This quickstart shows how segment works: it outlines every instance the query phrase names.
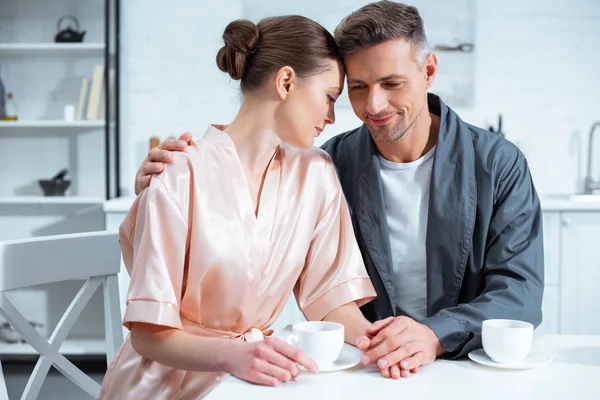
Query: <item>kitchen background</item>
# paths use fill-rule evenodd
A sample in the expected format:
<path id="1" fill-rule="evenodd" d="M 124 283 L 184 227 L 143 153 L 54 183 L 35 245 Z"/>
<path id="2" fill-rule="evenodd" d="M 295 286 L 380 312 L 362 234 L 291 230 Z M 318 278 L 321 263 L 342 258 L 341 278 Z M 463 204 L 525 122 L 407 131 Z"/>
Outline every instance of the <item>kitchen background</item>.
<path id="1" fill-rule="evenodd" d="M 502 114 L 502 131 L 526 154 L 544 210 L 546 260 L 545 329 L 550 332 L 600 333 L 598 315 L 596 287 L 600 279 L 600 257 L 595 250 L 600 236 L 600 202 L 584 203 L 556 199 L 552 195 L 582 193 L 587 166 L 588 138 L 592 124 L 600 119 L 600 0 L 459 0 L 445 1 L 421 0 L 408 2 L 417 6 L 424 18 L 430 46 L 439 56 L 439 73 L 432 92 L 440 94 L 465 121 L 481 127 L 498 127 L 498 116 Z M 0 240 L 116 228 L 130 200 L 117 207 L 105 202 L 107 171 L 113 185 L 116 162 L 112 144 L 106 170 L 106 139 L 102 112 L 84 120 L 64 121 L 65 106 L 72 105 L 77 115 L 82 79 L 92 82 L 96 65 L 104 65 L 105 0 L 1 0 L 0 5 L 0 75 L 6 92 L 12 92 L 18 109 L 18 121 L 0 121 Z M 163 140 L 189 130 L 198 137 L 209 123 L 228 123 L 236 112 L 240 97 L 237 85 L 215 67 L 215 55 L 222 44 L 221 35 L 227 23 L 238 18 L 258 19 L 268 15 L 299 13 L 314 18 L 332 30 L 341 17 L 369 1 L 324 2 L 320 0 L 285 2 L 273 0 L 182 0 L 175 3 L 156 0 L 129 0 L 120 2 L 119 95 L 119 189 L 126 200 L 132 193 L 135 172 L 147 153 L 151 136 Z M 11 294 L 27 316 L 44 324 L 46 330 L 56 322 L 79 286 L 68 282 L 57 288 L 41 288 Z M 96 354 L 102 351 L 102 300 L 99 293 L 72 332 L 73 354 Z M 58 29 L 56 20 L 65 15 L 75 15 L 86 35 L 78 51 L 68 51 L 52 46 Z M 346 100 L 336 106 L 336 125 L 327 128 L 316 144 L 360 124 Z M 70 184 L 65 197 L 45 197 L 37 180 L 51 178 L 66 167 Z M 29 352 L 21 347 L 0 344 L 0 356 L 17 358 Z M 595 138 L 592 178 L 600 179 L 600 137 Z M 435 46 L 456 46 L 461 43 L 473 44 L 472 52 L 438 51 Z M 109 133 L 115 135 L 115 120 L 111 120 Z M 109 198 L 115 197 L 116 189 L 111 186 Z M 114 68 L 114 55 L 109 64 Z"/>

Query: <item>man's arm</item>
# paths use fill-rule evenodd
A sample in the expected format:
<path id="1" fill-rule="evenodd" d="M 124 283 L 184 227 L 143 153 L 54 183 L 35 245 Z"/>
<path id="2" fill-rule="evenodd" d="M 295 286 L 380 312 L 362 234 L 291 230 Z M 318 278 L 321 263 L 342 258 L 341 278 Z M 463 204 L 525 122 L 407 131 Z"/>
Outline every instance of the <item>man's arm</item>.
<path id="1" fill-rule="evenodd" d="M 445 357 L 458 358 L 481 346 L 481 325 L 484 319 L 499 318 L 524 320 L 538 326 L 542 319 L 541 307 L 544 285 L 544 269 L 541 207 L 523 154 L 519 153 L 513 165 L 506 165 L 500 175 L 497 193 L 494 199 L 495 205 L 486 240 L 485 263 L 483 267 L 485 276 L 485 287 L 482 293 L 471 302 L 442 310 L 436 314 L 424 320 L 423 323 L 432 329 L 447 352 Z"/>

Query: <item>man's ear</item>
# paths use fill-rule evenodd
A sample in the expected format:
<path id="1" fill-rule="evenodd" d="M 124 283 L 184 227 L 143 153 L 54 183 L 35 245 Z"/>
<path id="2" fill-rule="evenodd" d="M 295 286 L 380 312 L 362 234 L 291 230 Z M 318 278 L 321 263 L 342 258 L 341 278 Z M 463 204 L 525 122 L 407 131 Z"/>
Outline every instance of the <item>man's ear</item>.
<path id="1" fill-rule="evenodd" d="M 434 81 L 437 70 L 437 58 L 434 53 L 429 53 L 427 56 L 425 61 L 424 72 L 425 86 L 428 90 L 432 85 Z"/>

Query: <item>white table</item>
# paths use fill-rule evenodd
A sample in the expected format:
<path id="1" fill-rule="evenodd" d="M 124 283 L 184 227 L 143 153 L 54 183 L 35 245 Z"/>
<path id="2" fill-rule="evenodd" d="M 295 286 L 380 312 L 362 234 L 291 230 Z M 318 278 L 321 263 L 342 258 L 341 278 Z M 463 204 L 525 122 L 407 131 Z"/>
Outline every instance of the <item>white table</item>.
<path id="1" fill-rule="evenodd" d="M 439 360 L 428 366 L 421 368 L 418 373 L 408 378 L 398 380 L 384 379 L 377 368 L 355 368 L 340 372 L 316 374 L 302 373 L 296 380 L 274 387 L 252 385 L 232 377 L 226 378 L 207 398 L 211 400 L 228 399 L 292 400 L 296 399 L 309 400 L 359 399 L 364 400 L 413 399 L 417 400 L 436 399 L 458 400 L 475 399 L 527 400 L 532 399 L 600 399 L 600 336 L 541 335 L 535 338 L 535 348 L 543 349 L 553 355 L 554 359 L 550 364 L 529 370 L 505 370 L 481 366 L 467 359 L 459 361 Z"/>

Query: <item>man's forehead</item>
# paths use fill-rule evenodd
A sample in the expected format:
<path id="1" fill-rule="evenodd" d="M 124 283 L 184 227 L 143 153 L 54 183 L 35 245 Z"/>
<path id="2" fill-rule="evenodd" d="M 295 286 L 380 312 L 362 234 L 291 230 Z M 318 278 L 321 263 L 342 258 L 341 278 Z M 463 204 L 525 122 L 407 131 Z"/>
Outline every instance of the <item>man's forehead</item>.
<path id="1" fill-rule="evenodd" d="M 371 71 L 371 73 L 367 72 L 363 74 L 358 73 L 354 74 L 348 74 L 347 77 L 348 84 L 359 83 L 365 83 L 366 81 L 373 82 L 382 82 L 392 80 L 405 80 L 410 78 L 405 74 L 397 72 L 386 74 L 380 74 L 375 71 Z"/>

